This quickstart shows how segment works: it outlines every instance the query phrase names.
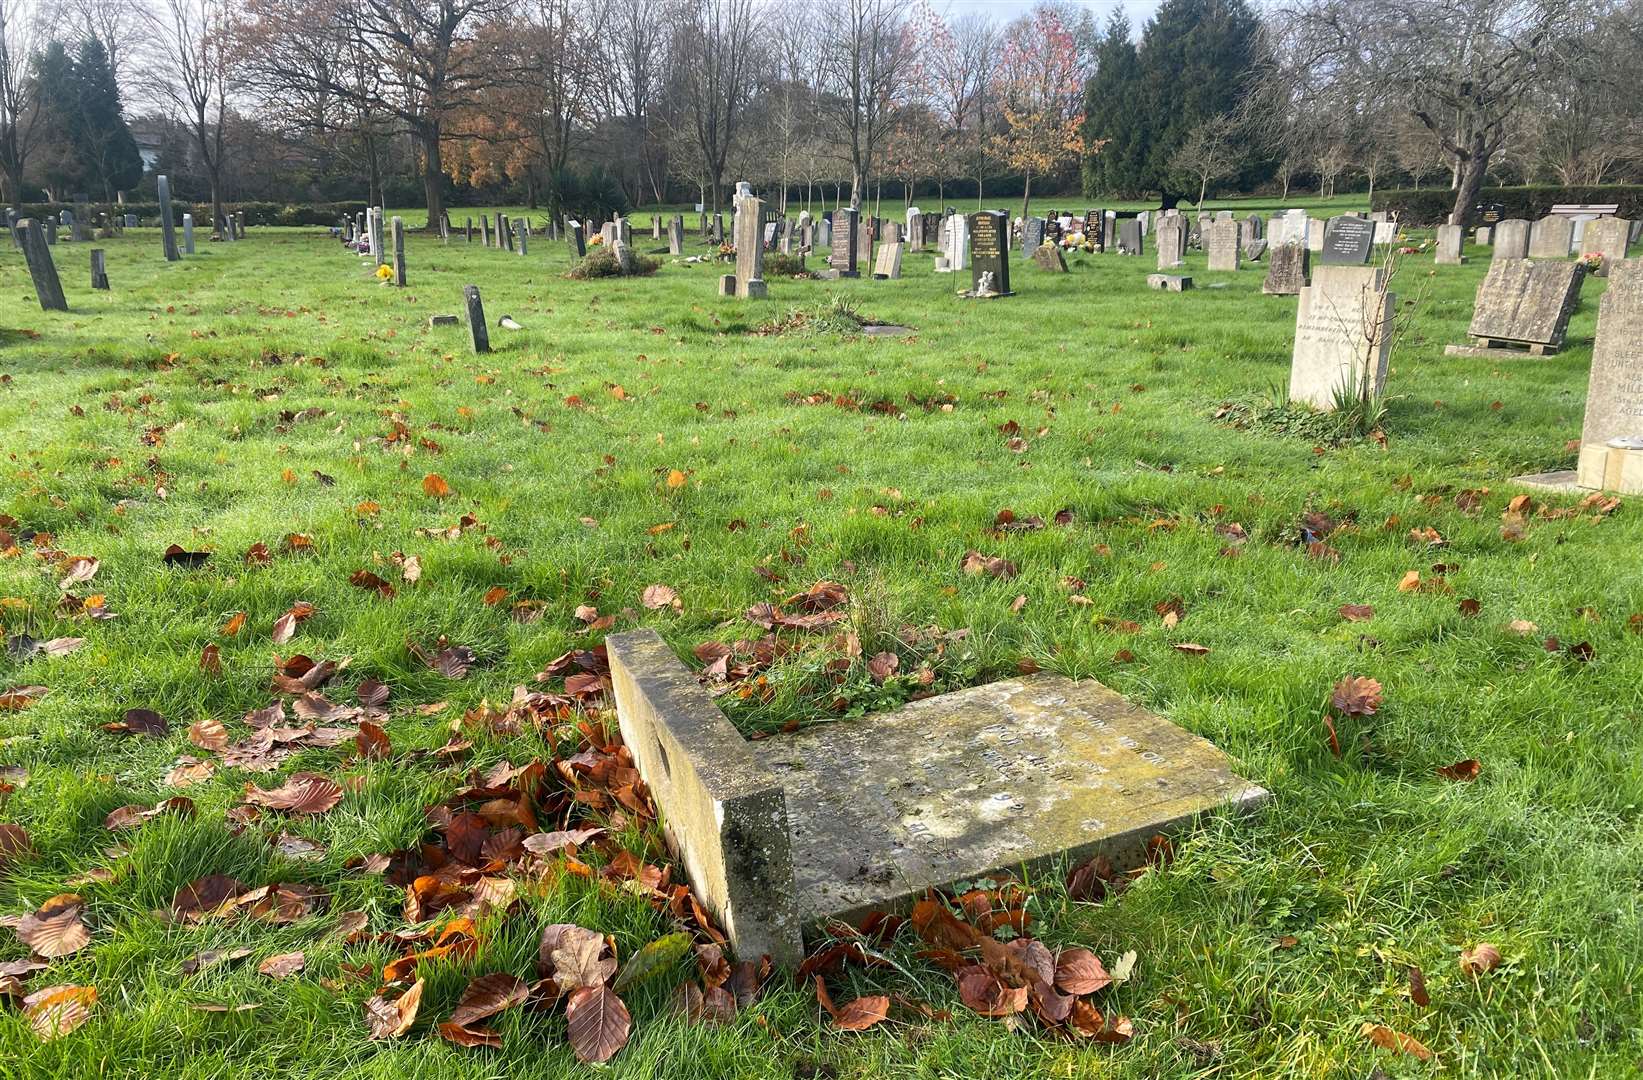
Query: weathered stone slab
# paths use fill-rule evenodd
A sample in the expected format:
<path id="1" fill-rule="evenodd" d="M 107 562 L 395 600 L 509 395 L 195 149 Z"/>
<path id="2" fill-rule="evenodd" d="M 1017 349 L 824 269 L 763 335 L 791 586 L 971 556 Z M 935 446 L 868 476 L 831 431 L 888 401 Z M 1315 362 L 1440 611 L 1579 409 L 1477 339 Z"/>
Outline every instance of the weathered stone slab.
<path id="1" fill-rule="evenodd" d="M 1263 293 L 1270 295 L 1298 295 L 1307 283 L 1310 264 L 1310 252 L 1304 243 L 1292 239 L 1276 245 L 1269 250 L 1267 273 L 1262 286 Z"/>
<path id="2" fill-rule="evenodd" d="M 1440 265 L 1460 265 L 1465 263 L 1464 248 L 1464 229 L 1462 225 L 1447 224 L 1438 226 L 1436 233 L 1436 244 L 1434 254 L 1434 263 Z"/>
<path id="3" fill-rule="evenodd" d="M 1607 277 L 1611 264 L 1626 259 L 1630 242 L 1631 222 L 1624 219 L 1610 217 L 1596 220 L 1587 225 L 1581 247 L 1583 254 L 1595 254 L 1601 256 L 1602 261 L 1597 272 L 1598 276 Z"/>
<path id="4" fill-rule="evenodd" d="M 1492 259 L 1522 259 L 1528 257 L 1529 251 L 1530 223 L 1521 219 L 1505 219 L 1494 226 Z"/>
<path id="5" fill-rule="evenodd" d="M 734 241 L 736 252 L 735 275 L 737 296 L 743 299 L 759 299 L 767 296 L 767 286 L 762 276 L 764 246 L 762 234 L 763 226 L 764 201 L 753 196 L 737 197 Z"/>
<path id="6" fill-rule="evenodd" d="M 662 815 L 664 832 L 699 898 L 728 935 L 738 955 L 750 959 L 766 953 L 779 963 L 793 964 L 802 956 L 801 926 L 795 889 L 787 799 L 781 782 L 722 713 L 696 679 L 654 631 L 639 630 L 609 635 L 606 642 L 622 736 Z"/>
<path id="7" fill-rule="evenodd" d="M 1613 439 L 1643 436 L 1643 258 L 1617 262 L 1612 269 L 1606 290 L 1600 302 L 1581 441 L 1583 446 L 1608 444 Z"/>
<path id="8" fill-rule="evenodd" d="M 1559 259 L 1568 257 L 1573 242 L 1574 224 L 1572 219 L 1563 215 L 1549 215 L 1536 221 L 1531 229 L 1528 252 L 1529 258 L 1546 258 Z"/>
<path id="9" fill-rule="evenodd" d="M 892 280 L 900 278 L 903 255 L 903 243 L 899 241 L 887 241 L 879 246 L 876 256 L 873 277 L 878 280 Z"/>
<path id="10" fill-rule="evenodd" d="M 180 257 L 177 247 L 173 221 L 169 181 L 167 176 L 161 174 L 157 179 L 157 198 L 159 205 L 163 255 L 167 261 L 178 261 Z"/>
<path id="11" fill-rule="evenodd" d="M 1546 472 L 1520 475 L 1511 478 L 1510 482 L 1515 486 L 1561 494 L 1577 493 L 1582 490 L 1577 480 L 1577 472 L 1573 470 L 1554 470 Z"/>
<path id="12" fill-rule="evenodd" d="M 1204 229 L 1204 245 L 1208 259 L 1208 269 L 1213 272 L 1220 271 L 1236 271 L 1240 268 L 1239 225 L 1229 216 L 1209 223 Z"/>
<path id="13" fill-rule="evenodd" d="M 1354 396 L 1377 395 L 1383 391 L 1387 368 L 1395 296 L 1385 290 L 1381 268 L 1321 265 L 1315 270 L 1310 284 L 1300 292 L 1289 392 L 1292 400 L 1306 402 L 1326 411 L 1334 409 L 1338 392 Z"/>
<path id="14" fill-rule="evenodd" d="M 753 752 L 784 786 L 792 835 L 792 862 L 799 917 L 807 928 L 904 905 L 928 889 L 1004 871 L 1107 855 L 1118 868 L 1141 865 L 1150 838 L 1179 829 L 1209 810 L 1256 806 L 1267 792 L 1233 774 L 1227 758 L 1209 743 L 1096 683 L 1042 673 L 916 701 L 884 715 L 826 725 L 750 744 Z"/>
<path id="15" fill-rule="evenodd" d="M 1069 271 L 1066 260 L 1060 248 L 1053 244 L 1042 244 L 1031 251 L 1032 261 L 1039 269 L 1056 273 L 1065 273 Z"/>
<path id="16" fill-rule="evenodd" d="M 1581 262 L 1518 260 L 1496 258 L 1491 261 L 1487 274 L 1477 290 L 1474 313 L 1468 332 L 1475 345 L 1487 346 L 1492 341 L 1519 343 L 1533 347 L 1536 352 L 1554 350 L 1562 345 L 1569 317 L 1577 304 L 1586 267 Z"/>
<path id="17" fill-rule="evenodd" d="M 882 715 L 816 727 L 755 742 L 745 741 L 654 630 L 637 630 L 607 638 L 618 716 L 626 745 L 660 808 L 666 836 L 696 891 L 744 958 L 764 953 L 790 964 L 802 953 L 802 936 L 834 922 L 904 906 L 927 890 L 986 875 L 1108 856 L 1119 870 L 1141 864 L 1152 836 L 1179 830 L 1206 812 L 1257 806 L 1267 793 L 1237 776 L 1216 747 L 1095 682 L 1038 674 L 929 698 Z"/>
<path id="18" fill-rule="evenodd" d="M 1194 280 L 1189 276 L 1177 275 L 1170 275 L 1159 273 L 1147 276 L 1147 284 L 1151 289 L 1180 292 L 1192 289 Z"/>
<path id="19" fill-rule="evenodd" d="M 1160 222 L 1155 232 L 1155 242 L 1157 249 L 1157 269 L 1161 271 L 1173 269 L 1183 265 L 1188 238 L 1186 225 L 1179 217 L 1171 216 Z"/>
<path id="20" fill-rule="evenodd" d="M 1144 255 L 1144 242 L 1141 221 L 1137 218 L 1126 218 L 1118 222 L 1118 250 L 1120 255 L 1139 256 Z"/>

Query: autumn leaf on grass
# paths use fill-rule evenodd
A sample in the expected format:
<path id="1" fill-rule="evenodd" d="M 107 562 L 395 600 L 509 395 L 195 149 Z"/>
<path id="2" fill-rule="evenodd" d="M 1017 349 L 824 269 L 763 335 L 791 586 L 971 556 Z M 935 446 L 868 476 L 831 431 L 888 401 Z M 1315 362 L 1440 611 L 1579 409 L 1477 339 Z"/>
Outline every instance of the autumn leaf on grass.
<path id="1" fill-rule="evenodd" d="M 100 559 L 88 556 L 73 556 L 58 565 L 64 576 L 59 583 L 59 589 L 65 592 L 70 590 L 74 585 L 86 582 L 96 575 L 100 567 Z"/>
<path id="2" fill-rule="evenodd" d="M 102 725 L 104 730 L 119 734 L 141 735 L 156 738 L 164 737 L 169 732 L 168 724 L 160 714 L 152 710 L 141 708 L 133 708 L 126 711 L 121 720 Z"/>
<path id="3" fill-rule="evenodd" d="M 1084 948 L 1062 949 L 1055 958 L 1054 985 L 1062 992 L 1075 995 L 1082 995 L 1094 993 L 1112 983 L 1112 978 L 1094 953 Z"/>
<path id="4" fill-rule="evenodd" d="M 867 670 L 876 683 L 882 683 L 897 672 L 900 663 L 898 654 L 886 651 L 875 655 L 867 663 Z"/>
<path id="5" fill-rule="evenodd" d="M 664 584 L 652 584 L 645 588 L 642 595 L 642 603 L 645 608 L 652 610 L 659 610 L 667 608 L 677 611 L 682 610 L 682 602 L 673 588 Z"/>
<path id="6" fill-rule="evenodd" d="M 1474 780 L 1481 774 L 1481 764 L 1478 759 L 1466 759 L 1450 765 L 1438 768 L 1437 772 L 1440 777 L 1453 781 L 1468 782 Z"/>
<path id="7" fill-rule="evenodd" d="M 299 814 L 317 814 L 329 811 L 341 801 L 342 789 L 336 782 L 321 774 L 301 772 L 293 774 L 281 787 L 264 790 L 247 783 L 244 800 L 245 804 Z"/>
<path id="8" fill-rule="evenodd" d="M 162 556 L 162 561 L 168 566 L 192 569 L 202 566 L 210 559 L 212 553 L 201 551 L 189 551 L 176 544 L 171 544 L 165 550 Z"/>
<path id="9" fill-rule="evenodd" d="M 627 1008 L 618 996 L 605 985 L 581 987 L 571 994 L 566 1007 L 569 1040 L 576 1058 L 585 1063 L 600 1063 L 608 1060 L 627 1044 L 631 1028 L 631 1019 Z"/>
<path id="10" fill-rule="evenodd" d="M 1382 688 L 1378 681 L 1366 677 L 1348 676 L 1335 685 L 1332 695 L 1332 705 L 1344 715 L 1361 716 L 1373 715 L 1382 701 Z"/>
<path id="11" fill-rule="evenodd" d="M 276 979 L 285 979 L 302 971 L 306 962 L 305 953 L 301 951 L 272 955 L 260 962 L 257 969 L 259 974 Z"/>
<path id="12" fill-rule="evenodd" d="M 522 979 L 507 973 L 493 973 L 471 980 L 448 1021 L 438 1026 L 441 1036 L 459 1045 L 500 1047 L 501 1037 L 491 1030 L 477 1027 L 480 1022 L 524 1002 L 529 995 L 529 986 Z"/>
<path id="13" fill-rule="evenodd" d="M 218 719 L 208 718 L 196 722 L 190 726 L 188 734 L 189 741 L 199 748 L 211 751 L 220 751 L 228 745 L 230 737 L 225 725 Z"/>
<path id="14" fill-rule="evenodd" d="M 966 1006 L 984 1016 L 1001 1017 L 1021 1012 L 1027 1007 L 1028 987 L 1010 987 L 994 972 L 981 965 L 971 965 L 957 973 L 960 996 Z"/>
<path id="15" fill-rule="evenodd" d="M 413 985 L 397 998 L 389 999 L 379 994 L 365 1002 L 364 1009 L 370 1028 L 370 1038 L 377 1039 L 403 1036 L 415 1022 L 424 986 L 424 980 L 418 978 Z"/>
<path id="16" fill-rule="evenodd" d="M 631 985 L 645 980 L 668 969 L 691 950 L 691 938 L 687 933 L 677 932 L 653 940 L 635 952 L 621 968 L 611 985 L 614 990 L 620 991 Z"/>
<path id="17" fill-rule="evenodd" d="M 361 720 L 355 739 L 355 745 L 360 756 L 368 759 L 379 760 L 387 758 L 391 752 L 391 742 L 385 730 L 379 725 L 369 720 Z"/>
<path id="18" fill-rule="evenodd" d="M 1377 1046 L 1390 1051 L 1411 1055 L 1422 1061 L 1431 1061 L 1435 1056 L 1431 1050 L 1412 1036 L 1396 1031 L 1384 1025 L 1379 1025 L 1365 1021 L 1359 1032 Z"/>
<path id="19" fill-rule="evenodd" d="M 1211 652 L 1210 648 L 1197 643 L 1189 642 L 1171 644 L 1173 650 L 1186 654 L 1200 656 L 1209 654 Z"/>
<path id="20" fill-rule="evenodd" d="M 1481 943 L 1461 951 L 1459 962 L 1462 972 L 1469 975 L 1478 975 L 1494 970 L 1502 961 L 1502 955 L 1495 945 L 1488 943 Z"/>
<path id="21" fill-rule="evenodd" d="M 77 894 L 62 894 L 48 900 L 36 911 L 22 918 L 17 924 L 15 930 L 18 939 L 41 957 L 56 958 L 71 955 L 89 943 L 90 935 L 81 918 L 82 900 Z"/>
<path id="22" fill-rule="evenodd" d="M 0 823 L 0 871 L 19 860 L 19 858 L 31 854 L 33 849 L 29 834 L 23 827 L 8 823 Z"/>
<path id="23" fill-rule="evenodd" d="M 41 685 L 28 685 L 13 687 L 0 692 L 0 711 L 16 711 L 26 708 L 51 692 L 49 688 Z"/>
<path id="24" fill-rule="evenodd" d="M 608 954 L 607 942 L 602 934 L 571 924 L 556 924 L 545 928 L 539 948 L 539 958 L 546 958 L 551 970 L 551 977 L 561 992 L 603 985 L 616 973 L 617 960 Z"/>
<path id="25" fill-rule="evenodd" d="M 97 1001 L 97 992 L 93 986 L 58 985 L 40 989 L 23 999 L 23 1013 L 37 1037 L 44 1043 L 74 1031 L 89 1019 L 91 1006 Z"/>
<path id="26" fill-rule="evenodd" d="M 443 477 L 436 473 L 429 473 L 422 479 L 422 488 L 425 494 L 430 497 L 443 499 L 451 494 L 451 489 Z"/>
<path id="27" fill-rule="evenodd" d="M 1344 620 L 1351 622 L 1357 622 L 1368 621 L 1373 618 L 1374 609 L 1371 605 L 1361 604 L 1345 604 L 1340 606 L 1339 613 Z"/>
<path id="28" fill-rule="evenodd" d="M 350 583 L 356 587 L 377 592 L 382 598 L 391 600 L 395 597 L 396 591 L 392 585 L 371 571 L 364 569 L 359 569 L 352 573 L 349 579 Z"/>
<path id="29" fill-rule="evenodd" d="M 840 1006 L 833 1018 L 833 1025 L 841 1030 L 854 1031 L 863 1031 L 887 1018 L 890 999 L 884 995 L 871 995 L 857 998 Z"/>
<path id="30" fill-rule="evenodd" d="M 1016 565 L 1011 561 L 995 556 L 986 556 L 973 549 L 965 552 L 961 560 L 961 569 L 965 574 L 972 575 L 985 574 L 992 577 L 1009 579 L 1016 576 L 1018 572 Z"/>

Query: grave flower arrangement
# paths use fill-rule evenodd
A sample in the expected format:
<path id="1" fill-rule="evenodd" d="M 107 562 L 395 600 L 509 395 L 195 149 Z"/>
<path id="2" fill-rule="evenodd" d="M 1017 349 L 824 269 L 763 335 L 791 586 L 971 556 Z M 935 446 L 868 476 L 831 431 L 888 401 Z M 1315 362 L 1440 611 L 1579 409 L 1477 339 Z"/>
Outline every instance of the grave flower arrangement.
<path id="1" fill-rule="evenodd" d="M 386 281 L 393 277 L 394 273 L 393 269 L 387 264 L 383 264 L 376 267 L 375 276 L 379 281 Z"/>
<path id="2" fill-rule="evenodd" d="M 1580 257 L 1580 261 L 1586 266 L 1589 271 L 1595 272 L 1601 268 L 1603 261 L 1603 255 L 1598 252 L 1585 252 Z"/>
<path id="3" fill-rule="evenodd" d="M 603 235 L 596 235 L 589 237 L 588 242 L 589 247 L 599 246 L 603 244 Z"/>

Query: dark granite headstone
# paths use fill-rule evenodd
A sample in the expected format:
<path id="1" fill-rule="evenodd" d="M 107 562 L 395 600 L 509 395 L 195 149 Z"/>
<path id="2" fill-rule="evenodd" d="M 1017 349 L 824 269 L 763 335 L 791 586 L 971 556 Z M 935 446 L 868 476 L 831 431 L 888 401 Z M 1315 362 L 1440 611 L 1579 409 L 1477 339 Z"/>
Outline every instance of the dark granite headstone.
<path id="1" fill-rule="evenodd" d="M 831 217 L 831 253 L 829 261 L 833 273 L 838 277 L 849 278 L 858 277 L 859 212 L 851 207 L 835 210 Z"/>
<path id="2" fill-rule="evenodd" d="M 1126 218 L 1120 220 L 1118 226 L 1119 253 L 1124 255 L 1137 256 L 1144 254 L 1144 244 L 1140 218 Z"/>
<path id="3" fill-rule="evenodd" d="M 38 221 L 25 218 L 20 221 L 16 227 L 21 243 L 27 266 L 42 309 L 67 311 L 68 307 L 59 278 L 41 227 Z"/>
<path id="4" fill-rule="evenodd" d="M 1001 211 L 979 211 L 968 216 L 972 278 L 972 292 L 978 296 L 1011 296 L 1009 276 L 1008 215 Z"/>
<path id="5" fill-rule="evenodd" d="M 1325 226 L 1320 262 L 1326 265 L 1365 265 L 1369 262 L 1372 250 L 1375 224 L 1367 219 L 1354 216 L 1338 216 L 1329 219 Z"/>

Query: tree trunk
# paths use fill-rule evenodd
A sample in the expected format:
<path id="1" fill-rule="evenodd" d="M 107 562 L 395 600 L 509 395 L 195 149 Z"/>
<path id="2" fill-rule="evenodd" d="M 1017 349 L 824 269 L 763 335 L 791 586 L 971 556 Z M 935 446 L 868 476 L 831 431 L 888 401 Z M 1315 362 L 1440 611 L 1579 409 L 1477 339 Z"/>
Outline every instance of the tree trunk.
<path id="1" fill-rule="evenodd" d="M 420 133 L 423 155 L 423 178 L 428 219 L 426 228 L 431 231 L 436 230 L 443 215 L 443 179 L 438 129 L 429 127 Z"/>
<path id="2" fill-rule="evenodd" d="M 1024 222 L 1027 217 L 1030 204 L 1031 176 L 1030 170 L 1024 173 L 1024 189 L 1021 216 Z M 978 196 L 978 210 L 980 200 Z"/>
<path id="3" fill-rule="evenodd" d="M 224 217 L 223 204 L 221 196 L 220 181 L 221 166 L 219 164 L 208 169 L 212 207 L 213 226 L 215 235 L 221 236 L 222 228 L 221 223 Z"/>
<path id="4" fill-rule="evenodd" d="M 1201 212 L 1203 209 L 1203 204 L 1207 188 L 1207 177 L 1203 177 L 1201 181 L 1200 193 L 1196 205 L 1197 209 Z"/>
<path id="5" fill-rule="evenodd" d="M 1451 224 L 1465 224 L 1481 189 L 1488 166 L 1488 157 L 1481 137 L 1475 137 L 1462 171 L 1456 189 L 1456 198 L 1449 220 Z"/>

